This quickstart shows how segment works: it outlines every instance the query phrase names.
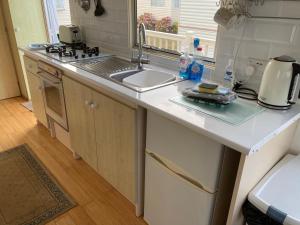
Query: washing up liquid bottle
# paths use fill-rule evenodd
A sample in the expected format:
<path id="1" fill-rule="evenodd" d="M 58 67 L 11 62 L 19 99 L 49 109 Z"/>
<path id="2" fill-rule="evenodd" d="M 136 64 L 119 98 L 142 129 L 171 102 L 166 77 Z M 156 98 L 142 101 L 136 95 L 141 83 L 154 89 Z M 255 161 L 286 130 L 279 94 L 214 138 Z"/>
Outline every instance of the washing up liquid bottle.
<path id="1" fill-rule="evenodd" d="M 189 74 L 190 79 L 196 82 L 200 82 L 202 78 L 204 70 L 204 66 L 201 60 L 194 60 L 190 67 L 190 76 Z"/>
<path id="2" fill-rule="evenodd" d="M 233 88 L 234 77 L 233 68 L 234 61 L 233 59 L 229 59 L 228 64 L 225 69 L 224 79 L 223 84 L 224 87 L 231 89 Z"/>
<path id="3" fill-rule="evenodd" d="M 186 52 L 184 53 L 180 56 L 180 59 L 179 64 L 180 70 L 179 74 L 180 78 L 185 79 L 189 79 L 188 66 L 189 68 L 188 55 Z"/>

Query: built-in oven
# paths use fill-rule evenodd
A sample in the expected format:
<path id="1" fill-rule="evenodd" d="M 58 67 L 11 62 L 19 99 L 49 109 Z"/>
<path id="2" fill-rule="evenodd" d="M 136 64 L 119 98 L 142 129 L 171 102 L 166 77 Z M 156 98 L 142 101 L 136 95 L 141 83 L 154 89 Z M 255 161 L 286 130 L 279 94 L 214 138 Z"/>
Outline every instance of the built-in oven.
<path id="1" fill-rule="evenodd" d="M 41 79 L 42 88 L 44 100 L 45 109 L 47 116 L 52 119 L 60 125 L 66 130 L 68 130 L 68 127 L 65 102 L 62 79 L 62 71 L 54 67 L 42 62 L 39 62 L 39 68 L 38 73 Z"/>

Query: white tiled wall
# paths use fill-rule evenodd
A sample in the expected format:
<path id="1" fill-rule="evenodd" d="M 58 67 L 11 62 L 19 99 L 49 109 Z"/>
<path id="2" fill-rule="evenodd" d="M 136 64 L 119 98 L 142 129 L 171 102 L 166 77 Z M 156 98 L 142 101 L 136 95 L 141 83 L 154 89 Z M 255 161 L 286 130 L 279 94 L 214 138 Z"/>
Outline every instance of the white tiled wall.
<path id="1" fill-rule="evenodd" d="M 221 28 L 219 32 L 219 47 L 217 50 L 217 54 L 216 79 L 221 80 L 223 76 L 223 72 L 229 58 L 233 58 L 233 56 L 238 49 L 237 74 L 238 78 L 245 79 L 245 68 L 248 62 L 248 58 L 255 58 L 267 61 L 270 58 L 285 54 L 293 57 L 300 61 L 300 20 L 288 20 L 266 19 L 250 19 L 247 23 L 246 27 L 227 31 Z M 263 6 L 257 6 L 253 5 L 251 8 L 251 14 L 261 16 L 273 16 L 300 17 L 300 2 L 292 1 L 266 1 Z M 264 67 L 263 66 L 257 68 L 255 75 L 249 80 L 250 86 L 258 89 Z M 238 47 L 244 30 L 244 37 L 239 48 Z"/>
<path id="2" fill-rule="evenodd" d="M 237 66 L 238 72 L 237 76 L 243 79 L 244 69 L 248 62 L 249 57 L 265 60 L 267 61 L 270 58 L 285 54 L 293 57 L 300 62 L 300 20 L 286 20 L 264 19 L 253 19 L 249 20 L 244 32 L 244 39 L 241 43 L 238 53 L 238 61 Z M 220 44 L 217 50 L 217 61 L 215 78 L 221 81 L 223 77 L 223 72 L 229 58 L 232 58 L 239 45 L 240 38 L 243 32 L 243 28 L 227 31 L 223 29 L 220 30 L 219 35 Z M 285 1 L 277 2 L 273 1 L 267 2 L 267 0 L 264 6 L 256 7 L 252 7 L 251 12 L 253 15 L 268 16 L 300 17 L 300 1 Z M 258 90 L 261 79 L 264 66 L 258 68 L 254 76 L 249 81 L 250 86 Z M 300 151 L 300 141 L 299 137 L 300 133 L 300 123 L 292 145 L 293 150 Z"/>
<path id="3" fill-rule="evenodd" d="M 102 4 L 106 11 L 104 15 L 100 17 L 95 17 L 94 14 L 95 7 L 94 0 L 91 0 L 91 9 L 86 13 L 79 5 L 78 0 L 70 0 L 71 19 L 73 24 L 80 25 L 83 31 L 85 39 L 88 45 L 92 45 L 99 46 L 102 50 L 109 51 L 116 53 L 123 56 L 127 56 L 129 52 L 128 25 L 128 0 L 102 0 Z"/>

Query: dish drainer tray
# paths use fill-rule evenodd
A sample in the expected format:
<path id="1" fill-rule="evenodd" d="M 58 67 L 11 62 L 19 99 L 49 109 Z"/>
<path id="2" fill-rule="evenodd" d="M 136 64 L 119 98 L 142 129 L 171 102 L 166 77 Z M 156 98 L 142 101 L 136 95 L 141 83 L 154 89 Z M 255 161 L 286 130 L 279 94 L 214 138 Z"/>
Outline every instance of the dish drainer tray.
<path id="1" fill-rule="evenodd" d="M 212 103 L 197 102 L 193 102 L 189 100 L 182 96 L 179 96 L 168 99 L 172 102 L 190 109 L 200 112 L 218 119 L 231 125 L 235 125 L 236 126 L 241 124 L 252 118 L 262 112 L 266 110 L 266 109 L 260 106 L 256 103 L 245 100 L 239 99 L 227 105 L 220 105 Z"/>

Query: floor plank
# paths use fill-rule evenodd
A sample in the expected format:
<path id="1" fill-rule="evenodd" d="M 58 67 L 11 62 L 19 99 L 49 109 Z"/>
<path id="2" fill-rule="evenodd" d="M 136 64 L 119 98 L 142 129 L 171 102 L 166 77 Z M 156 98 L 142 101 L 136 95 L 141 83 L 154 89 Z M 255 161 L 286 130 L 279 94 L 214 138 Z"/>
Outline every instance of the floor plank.
<path id="1" fill-rule="evenodd" d="M 62 217 L 62 218 L 55 222 L 56 225 L 78 225 L 76 224 L 75 223 L 69 215 L 66 215 Z"/>
<path id="2" fill-rule="evenodd" d="M 72 219 L 76 224 L 81 225 L 79 224 L 90 225 L 96 225 L 96 224 L 87 213 L 83 207 L 81 206 L 79 206 L 69 211 L 69 214 Z"/>
<path id="3" fill-rule="evenodd" d="M 50 225 L 145 225 L 146 223 L 140 218 L 135 218 L 135 213 L 134 206 L 83 161 L 74 159 L 70 150 L 68 149 L 56 139 L 51 138 L 49 131 L 37 122 L 33 114 L 20 104 L 26 100 L 20 98 L 14 98 L 0 101 L 0 152 L 14 147 L 18 145 L 26 143 L 33 151 L 48 169 L 67 192 L 74 198 L 78 205 L 72 209 L 47 224 Z"/>

